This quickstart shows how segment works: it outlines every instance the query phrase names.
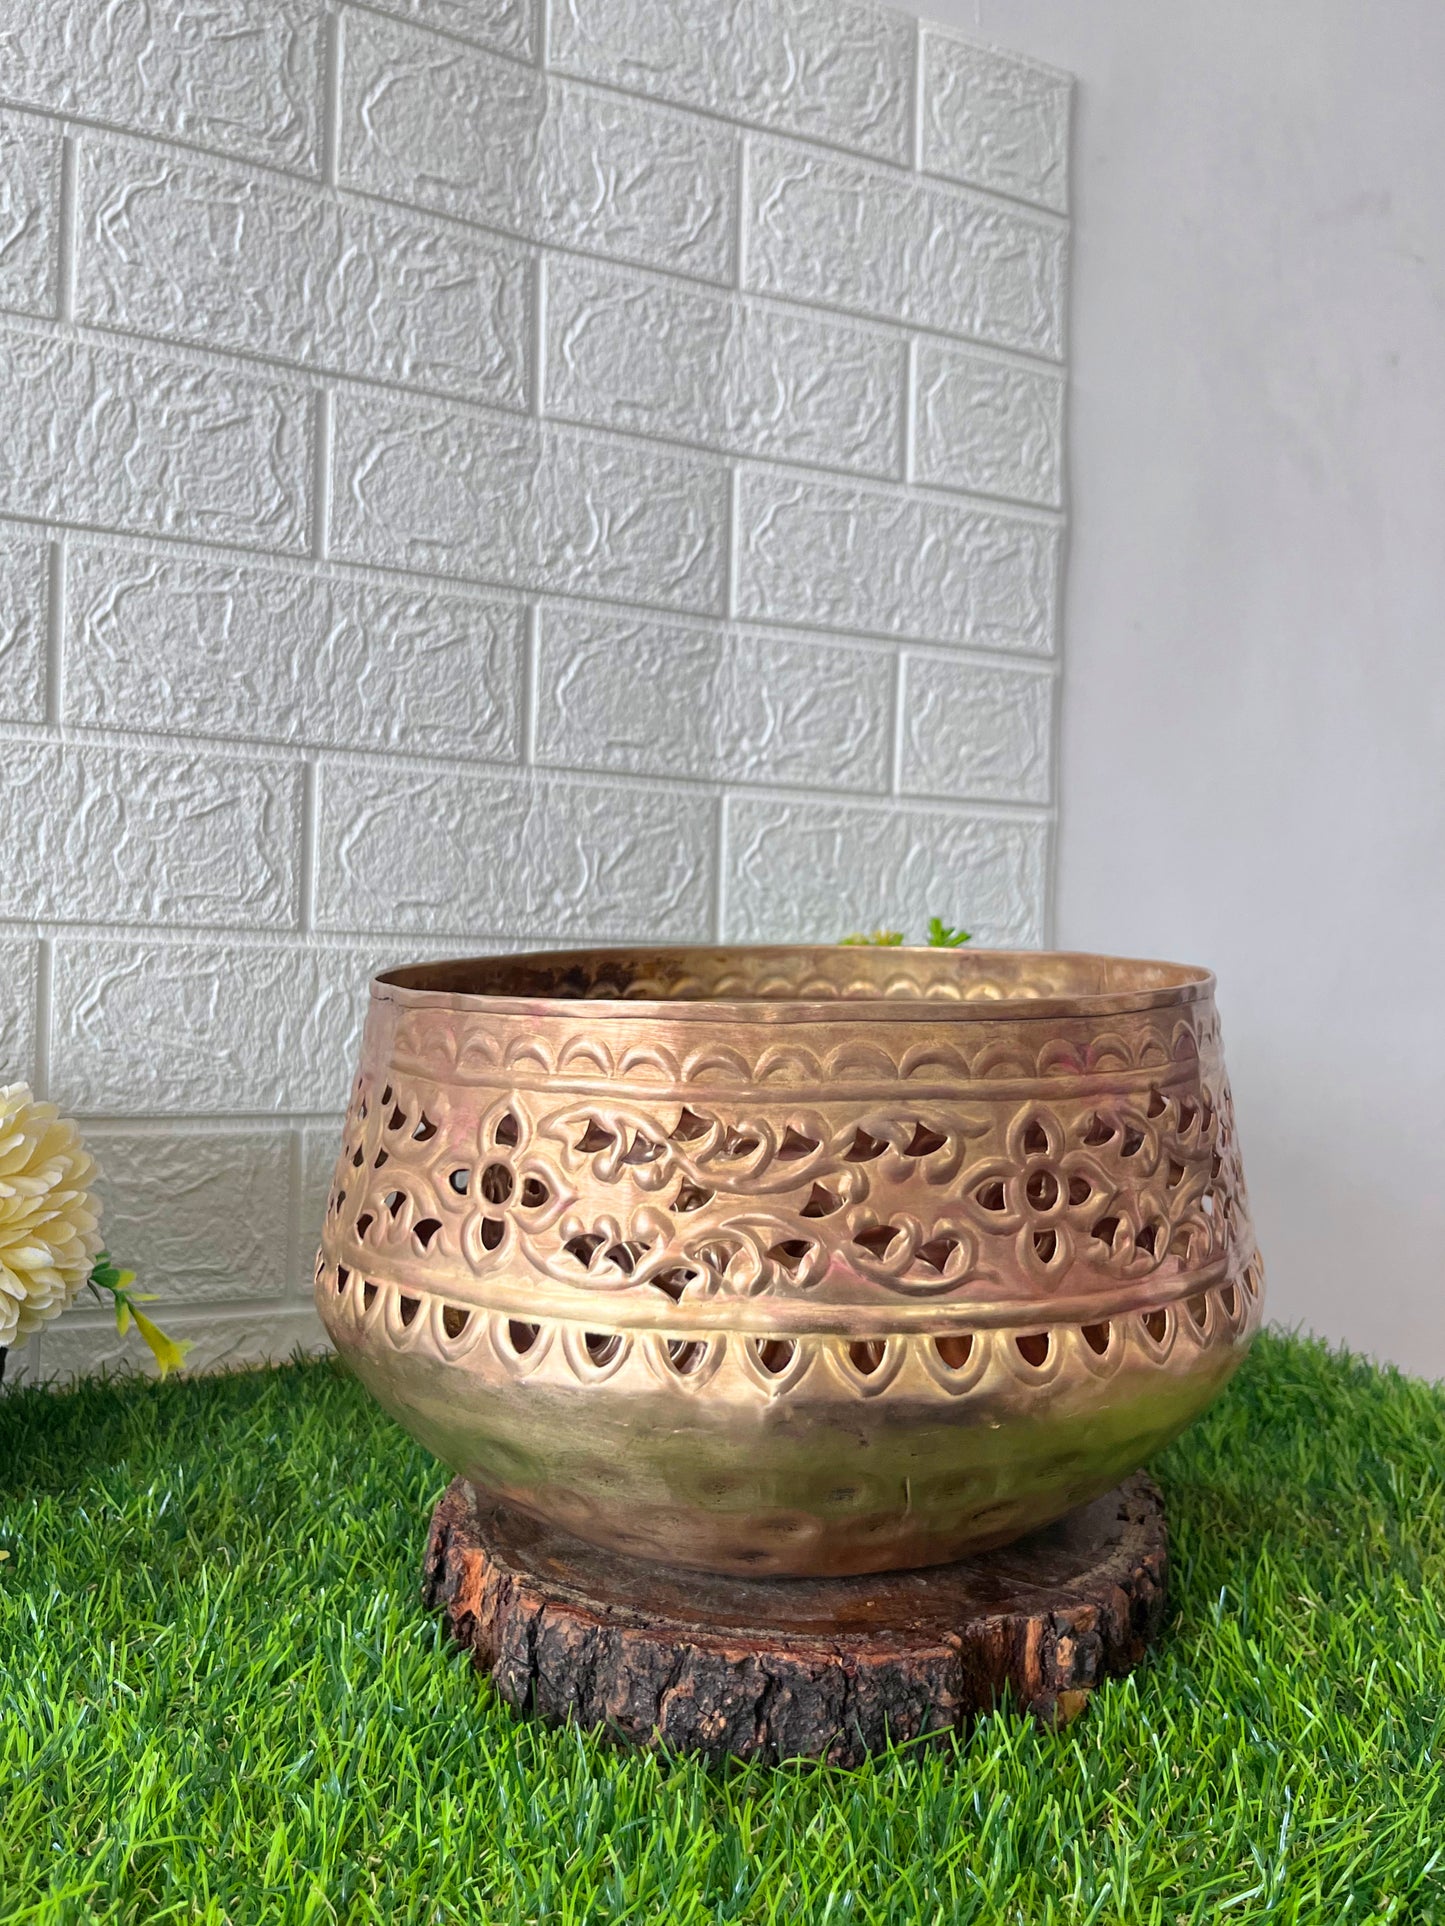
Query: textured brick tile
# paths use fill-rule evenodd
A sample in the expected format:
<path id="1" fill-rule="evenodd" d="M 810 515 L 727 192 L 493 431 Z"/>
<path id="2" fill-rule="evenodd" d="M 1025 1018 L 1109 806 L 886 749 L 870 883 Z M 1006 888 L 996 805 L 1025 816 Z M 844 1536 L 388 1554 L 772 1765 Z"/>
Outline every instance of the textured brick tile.
<path id="1" fill-rule="evenodd" d="M 35 1034 L 38 943 L 28 935 L 0 936 L 0 1082 L 32 1079 L 35 1072 Z"/>
<path id="2" fill-rule="evenodd" d="M 1059 531 L 1051 525 L 878 489 L 797 479 L 770 469 L 745 469 L 741 478 L 739 518 L 739 614 L 761 620 L 785 621 L 976 647 L 1046 654 L 1053 648 Z"/>
<path id="3" fill-rule="evenodd" d="M 510 53 L 523 59 L 532 55 L 536 48 L 538 20 L 543 0 L 369 0 L 372 7 L 411 22 L 443 31 L 482 47 Z"/>
<path id="4" fill-rule="evenodd" d="M 41 537 L 24 530 L 0 531 L 0 720 L 43 720 L 45 712 L 45 653 L 49 608 L 49 544 Z"/>
<path id="5" fill-rule="evenodd" d="M 904 735 L 901 786 L 905 792 L 984 800 L 1048 803 L 1051 793 L 1050 779 L 1053 679 L 1045 674 L 910 655 L 905 658 L 903 691 Z"/>
<path id="6" fill-rule="evenodd" d="M 1000 52 L 960 41 L 932 26 L 923 28 L 924 69 L 923 168 L 1063 212 L 1067 205 L 1069 113 L 1071 84 L 1069 77 Z"/>
<path id="7" fill-rule="evenodd" d="M 623 97 L 584 91 L 554 78 L 548 82 L 547 112 L 541 134 L 536 176 L 539 237 L 556 244 L 619 256 L 639 263 L 712 280 L 728 279 L 734 268 L 738 222 L 736 190 L 740 141 L 731 130 Z"/>
<path id="8" fill-rule="evenodd" d="M 353 13 L 346 20 L 341 159 L 343 181 L 394 199 L 473 220 L 529 238 L 601 252 L 710 279 L 727 279 L 734 259 L 737 136 L 721 126 L 618 95 L 597 93 L 401 24 Z"/>
<path id="9" fill-rule="evenodd" d="M 721 633 L 551 605 L 541 614 L 536 755 L 550 765 L 742 781 L 881 790 L 888 786 L 890 663 L 880 652 L 739 633 Z"/>
<path id="10" fill-rule="evenodd" d="M 76 293 L 76 317 L 107 327 L 274 357 L 345 374 L 369 376 L 511 406 L 526 406 L 529 390 L 531 257 L 520 245 L 405 212 L 324 198 L 310 188 L 94 136 L 83 145 L 80 175 L 81 238 Z"/>
<path id="11" fill-rule="evenodd" d="M 759 139 L 750 155 L 745 257 L 749 287 L 917 325 L 1057 359 L 1063 351 L 1065 235 L 1057 221 L 862 162 Z"/>
<path id="12" fill-rule="evenodd" d="M 959 352 L 931 343 L 919 343 L 916 392 L 915 461 L 917 479 L 930 484 L 1058 507 L 1063 501 L 1064 382 L 1060 376 Z"/>
<path id="13" fill-rule="evenodd" d="M 602 263 L 557 256 L 549 263 L 547 285 L 546 407 L 549 413 L 716 447 L 892 476 L 901 472 L 904 351 L 901 341 L 873 330 L 755 303 Z"/>
<path id="14" fill-rule="evenodd" d="M 54 961 L 52 1083 L 57 1100 L 77 1111 L 120 1115 L 170 1113 L 267 1115 L 278 1110 L 328 1110 L 343 1105 L 351 1082 L 367 982 L 375 969 L 403 959 L 406 943 L 309 950 L 293 944 L 239 945 L 229 940 L 168 943 L 76 935 L 57 942 Z"/>
<path id="15" fill-rule="evenodd" d="M 279 549 L 300 550 L 307 544 L 310 398 L 304 389 L 143 352 L 0 332 L 0 391 L 10 398 L 7 422 L 8 461 L 0 470 L 0 511 L 135 531 Z"/>
<path id="16" fill-rule="evenodd" d="M 313 1309 L 303 1304 L 275 1304 L 260 1315 L 254 1306 L 231 1312 L 216 1310 L 171 1316 L 163 1306 L 153 1307 L 168 1333 L 192 1344 L 185 1367 L 190 1374 L 285 1363 L 299 1350 L 311 1355 L 327 1352 L 330 1343 Z M 103 1372 L 110 1376 L 156 1376 L 156 1368 L 149 1352 L 134 1332 L 123 1337 L 116 1332 L 113 1318 L 72 1313 L 47 1327 L 38 1341 L 38 1367 L 32 1367 L 32 1376 L 61 1388 L 84 1376 Z"/>
<path id="17" fill-rule="evenodd" d="M 1042 942 L 1047 831 L 1042 823 L 906 809 L 733 797 L 729 799 L 725 873 L 727 937 L 733 941 L 834 941 L 851 930 L 882 925 L 902 928 L 918 940 L 931 915 L 969 929 L 980 944 L 1033 947 Z"/>
<path id="18" fill-rule="evenodd" d="M 99 1162 L 105 1245 L 136 1273 L 142 1286 L 160 1293 L 164 1304 L 210 1304 L 279 1294 L 289 1283 L 289 1232 L 291 1212 L 291 1134 L 284 1129 L 205 1132 L 183 1127 L 152 1131 L 98 1123 L 85 1128 L 86 1141 Z"/>
<path id="19" fill-rule="evenodd" d="M 701 611 L 720 611 L 724 604 L 727 473 L 723 465 L 635 444 L 612 443 L 568 429 L 396 402 L 378 393 L 338 396 L 333 499 L 333 553 L 351 559 L 530 587 L 595 594 Z"/>
<path id="20" fill-rule="evenodd" d="M 421 583 L 386 588 L 227 561 L 205 561 L 74 544 L 68 556 L 66 719 L 96 725 L 514 760 L 519 752 L 519 700 L 524 616 L 520 603 L 439 592 Z"/>
<path id="21" fill-rule="evenodd" d="M 317 924 L 321 929 L 399 928 L 429 932 L 466 927 L 551 938 L 648 936 L 687 941 L 707 936 L 714 805 L 710 797 L 499 775 L 465 779 L 450 773 L 329 764 L 321 772 Z"/>
<path id="22" fill-rule="evenodd" d="M 910 125 L 915 25 L 904 15 L 853 0 L 730 0 L 712 7 L 673 0 L 554 0 L 550 33 L 552 65 L 587 78 L 900 162 L 911 160 Z"/>
<path id="23" fill-rule="evenodd" d="M 183 6 L 172 0 L 9 0 L 0 15 L 0 94 L 21 103 L 160 135 L 310 173 L 318 167 L 325 0 L 208 0 L 204 6 Z"/>
<path id="24" fill-rule="evenodd" d="M 18 918 L 289 927 L 295 922 L 299 828 L 299 774 L 295 768 L 263 761 L 13 741 L 7 745 L 0 774 L 6 832 L 6 860 L 0 867 L 0 915 Z"/>
<path id="25" fill-rule="evenodd" d="M 58 289 L 58 226 L 62 145 L 60 132 L 42 122 L 0 112 L 0 307 L 42 316 L 55 315 Z M 0 46 L 5 31 L 0 23 Z"/>

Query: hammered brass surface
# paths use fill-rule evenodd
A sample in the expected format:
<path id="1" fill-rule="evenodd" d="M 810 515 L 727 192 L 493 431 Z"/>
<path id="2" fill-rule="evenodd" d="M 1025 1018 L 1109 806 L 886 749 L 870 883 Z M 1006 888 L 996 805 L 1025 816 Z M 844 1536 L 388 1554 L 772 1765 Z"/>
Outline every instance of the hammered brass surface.
<path id="1" fill-rule="evenodd" d="M 1237 1366 L 1260 1320 L 1262 1272 L 1250 1224 L 1209 973 L 1180 966 L 1069 954 L 799 948 L 583 951 L 416 966 L 377 978 L 317 1264 L 317 1302 L 334 1341 L 381 1402 L 449 1465 L 482 1487 L 600 1546 L 714 1572 L 841 1575 L 942 1562 L 1020 1537 L 1117 1483 L 1206 1406 Z"/>

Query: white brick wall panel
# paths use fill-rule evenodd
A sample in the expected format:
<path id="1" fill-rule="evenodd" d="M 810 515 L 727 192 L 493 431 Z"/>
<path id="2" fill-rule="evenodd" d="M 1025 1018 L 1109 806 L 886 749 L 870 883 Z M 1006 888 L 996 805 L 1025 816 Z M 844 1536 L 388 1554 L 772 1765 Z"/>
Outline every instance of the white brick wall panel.
<path id="1" fill-rule="evenodd" d="M 304 549 L 309 537 L 310 394 L 304 389 L 206 365 L 59 338 L 0 333 L 0 390 L 10 398 L 6 442 L 10 459 L 0 470 L 0 511 L 131 531 L 293 551 Z"/>
<path id="2" fill-rule="evenodd" d="M 1031 947 L 1043 941 L 1047 829 L 1041 822 L 840 804 L 735 797 L 729 799 L 726 853 L 727 938 L 732 941 L 835 941 L 851 931 L 884 925 L 918 933 L 933 915 L 970 930 L 980 945 Z"/>
<path id="3" fill-rule="evenodd" d="M 1054 637 L 1059 532 L 1055 525 L 891 491 L 801 479 L 769 469 L 745 469 L 740 480 L 738 526 L 739 571 L 738 612 L 746 617 L 990 649 L 1048 654 Z"/>
<path id="4" fill-rule="evenodd" d="M 192 1345 L 185 1367 L 190 1374 L 288 1363 L 298 1349 L 307 1355 L 325 1353 L 330 1345 L 314 1309 L 302 1304 L 274 1304 L 266 1307 L 170 1314 L 162 1304 L 150 1308 L 169 1334 Z M 28 1350 L 38 1352 L 31 1369 L 33 1377 L 62 1389 L 86 1374 L 157 1376 L 153 1357 L 134 1331 L 121 1337 L 112 1320 L 100 1314 L 72 1314 L 48 1327 Z"/>
<path id="5" fill-rule="evenodd" d="M 725 0 L 710 6 L 679 4 L 679 0 L 554 0 L 551 16 L 551 64 L 582 77 L 902 163 L 911 161 L 911 114 L 915 26 L 905 15 L 851 0 Z"/>
<path id="6" fill-rule="evenodd" d="M 367 984 L 383 953 L 398 961 L 397 943 L 310 950 L 295 945 L 138 941 L 118 936 L 76 936 L 56 941 L 53 971 L 52 1087 L 56 1100 L 76 1112 L 119 1117 L 138 1114 L 255 1115 L 339 1107 L 349 1091 Z"/>
<path id="7" fill-rule="evenodd" d="M 275 1296 L 291 1285 L 289 1239 L 292 1182 L 290 1133 L 282 1129 L 211 1132 L 180 1128 L 160 1131 L 99 1124 L 85 1126 L 85 1138 L 100 1167 L 101 1231 L 106 1247 L 121 1265 L 137 1272 L 138 1287 L 159 1293 L 167 1310 L 174 1304 L 219 1304 L 238 1299 Z"/>
<path id="8" fill-rule="evenodd" d="M 351 12 L 346 19 L 341 153 L 342 181 L 395 200 L 430 208 L 535 240 L 609 254 L 710 279 L 725 280 L 732 271 L 736 232 L 737 137 L 725 127 L 618 95 L 596 92 L 391 21 Z"/>
<path id="9" fill-rule="evenodd" d="M 317 926 L 326 930 L 385 928 L 433 932 L 466 927 L 553 939 L 630 937 L 645 929 L 662 940 L 697 941 L 707 937 L 716 804 L 708 796 L 499 775 L 467 779 L 450 773 L 339 764 L 323 765 L 320 779 Z"/>
<path id="10" fill-rule="evenodd" d="M 142 131 L 312 174 L 318 167 L 326 0 L 208 0 L 204 6 L 185 6 L 166 0 L 8 0 L 0 18 L 0 96 L 47 110 Z"/>
<path id="11" fill-rule="evenodd" d="M 382 394 L 355 392 L 337 397 L 332 553 L 352 560 L 412 568 L 472 579 L 645 602 L 700 612 L 723 610 L 728 474 L 722 464 L 525 421 L 394 402 Z"/>
<path id="12" fill-rule="evenodd" d="M 751 144 L 745 254 L 749 287 L 1056 359 L 1063 355 L 1065 232 L 1057 221 L 910 175 L 805 148 L 758 139 Z"/>
<path id="13" fill-rule="evenodd" d="M 549 264 L 547 284 L 546 410 L 549 414 L 730 450 L 896 477 L 902 470 L 905 349 L 899 338 L 800 312 L 769 307 L 611 265 L 558 256 Z"/>
<path id="14" fill-rule="evenodd" d="M 1052 799 L 1050 775 L 1054 681 L 1046 674 L 912 655 L 905 658 L 902 702 L 904 723 L 901 787 L 903 792 L 965 799 L 1046 804 Z"/>
<path id="15" fill-rule="evenodd" d="M 43 122 L 0 113 L 0 307 L 46 317 L 54 314 L 57 300 L 59 206 L 63 142 L 59 131 Z M 0 25 L 0 44 L 5 29 Z"/>
<path id="16" fill-rule="evenodd" d="M 520 751 L 520 691 L 524 612 L 520 602 L 439 592 L 428 585 L 335 581 L 267 567 L 72 543 L 67 562 L 66 719 L 91 725 L 516 761 Z"/>
<path id="17" fill-rule="evenodd" d="M 43 538 L 28 531 L 0 531 L 0 720 L 44 720 L 46 700 L 46 639 L 49 617 L 49 545 Z"/>
<path id="18" fill-rule="evenodd" d="M 13 0 L 0 16 L 0 542 L 0 723 L 7 731 L 6 881 L 0 883 L 0 1078 L 40 1075 L 108 1160 L 109 1231 L 163 1291 L 166 1324 L 197 1340 L 194 1365 L 258 1361 L 322 1339 L 304 1298 L 372 974 L 396 962 L 549 941 L 833 938 L 858 924 L 963 921 L 982 943 L 1044 937 L 1062 431 L 1068 82 L 856 0 Z M 41 1374 L 147 1362 L 98 1312 L 78 1312 L 26 1353 Z"/>
<path id="19" fill-rule="evenodd" d="M 969 45 L 940 29 L 923 27 L 923 167 L 929 170 L 1063 212 L 1068 204 L 1068 152 L 1071 81 L 1067 76 L 992 49 Z"/>
<path id="20" fill-rule="evenodd" d="M 6 824 L 5 861 L 0 867 L 0 917 L 285 928 L 296 924 L 300 783 L 297 768 L 259 760 L 11 741 L 0 764 L 0 784 Z"/>
<path id="21" fill-rule="evenodd" d="M 1060 376 L 923 342 L 919 345 L 916 375 L 915 478 L 932 485 L 1060 508 L 1063 498 L 1064 381 Z"/>
<path id="22" fill-rule="evenodd" d="M 529 251 L 515 243 L 381 206 L 322 199 L 315 190 L 97 136 L 83 143 L 80 170 L 81 240 L 75 300 L 77 318 L 114 329 L 272 357 L 339 373 L 366 376 L 520 408 L 528 403 L 532 267 Z"/>
<path id="23" fill-rule="evenodd" d="M 701 630 L 556 605 L 540 615 L 536 758 L 544 764 L 732 781 L 883 791 L 889 783 L 891 662 L 880 652 L 824 643 Z"/>
<path id="24" fill-rule="evenodd" d="M 28 936 L 0 936 L 0 1084 L 32 1080 L 35 1074 L 35 1034 L 39 946 L 35 939 Z"/>
<path id="25" fill-rule="evenodd" d="M 407 21 L 437 29 L 474 44 L 525 59 L 531 57 L 537 48 L 539 16 L 545 0 L 368 0 L 371 7 Z"/>

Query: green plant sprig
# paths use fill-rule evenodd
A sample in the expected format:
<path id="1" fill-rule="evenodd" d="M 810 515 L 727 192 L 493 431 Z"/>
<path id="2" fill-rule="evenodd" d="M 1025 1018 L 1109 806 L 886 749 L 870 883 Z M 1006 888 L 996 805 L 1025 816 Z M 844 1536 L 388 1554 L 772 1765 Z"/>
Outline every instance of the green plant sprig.
<path id="1" fill-rule="evenodd" d="M 968 943 L 972 935 L 962 928 L 945 925 L 939 917 L 932 917 L 928 923 L 926 945 L 932 947 L 958 947 Z M 906 940 L 904 932 L 879 927 L 871 933 L 853 933 L 840 940 L 843 945 L 883 946 L 903 946 Z"/>
<path id="2" fill-rule="evenodd" d="M 140 1304 L 156 1301 L 156 1294 L 136 1292 L 129 1289 L 135 1280 L 135 1272 L 116 1268 L 107 1251 L 100 1251 L 94 1262 L 86 1284 L 98 1303 L 106 1301 L 102 1293 L 108 1293 L 114 1306 L 117 1331 L 124 1336 L 133 1324 L 154 1357 L 162 1379 L 171 1371 L 183 1368 L 187 1354 L 193 1348 L 190 1342 L 174 1340 L 136 1307 Z"/>
<path id="3" fill-rule="evenodd" d="M 960 927 L 946 926 L 939 917 L 932 917 L 928 925 L 927 944 L 933 947 L 958 947 L 971 942 L 971 934 Z"/>

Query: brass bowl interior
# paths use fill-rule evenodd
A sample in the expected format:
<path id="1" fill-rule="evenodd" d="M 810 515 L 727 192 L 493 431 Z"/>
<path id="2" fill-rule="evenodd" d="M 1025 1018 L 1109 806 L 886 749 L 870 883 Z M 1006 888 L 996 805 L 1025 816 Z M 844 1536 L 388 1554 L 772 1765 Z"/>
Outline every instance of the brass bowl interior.
<path id="1" fill-rule="evenodd" d="M 1019 952 L 896 946 L 810 946 L 593 948 L 447 960 L 395 968 L 376 978 L 379 989 L 413 993 L 405 999 L 434 998 L 455 1007 L 502 1008 L 520 1002 L 683 1005 L 718 1003 L 724 1016 L 736 1005 L 761 1005 L 848 1006 L 836 1015 L 855 1021 L 859 1002 L 954 1004 L 985 1017 L 1110 1014 L 1192 1001 L 1210 995 L 1214 979 L 1209 971 L 1176 963 L 1079 952 Z"/>

